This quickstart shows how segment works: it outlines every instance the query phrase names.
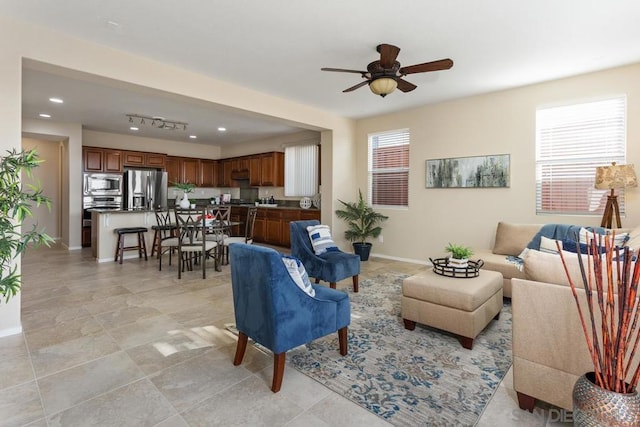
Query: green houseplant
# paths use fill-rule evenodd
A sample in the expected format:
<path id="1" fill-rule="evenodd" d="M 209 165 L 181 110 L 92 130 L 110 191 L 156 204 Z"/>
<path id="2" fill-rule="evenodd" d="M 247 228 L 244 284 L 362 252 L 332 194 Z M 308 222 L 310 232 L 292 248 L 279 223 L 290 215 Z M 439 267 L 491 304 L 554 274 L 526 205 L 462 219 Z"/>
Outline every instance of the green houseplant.
<path id="1" fill-rule="evenodd" d="M 468 261 L 469 257 L 474 253 L 471 248 L 456 244 L 449 243 L 444 250 L 452 254 L 449 259 L 449 263 L 457 267 L 465 267 L 468 265 Z"/>
<path id="2" fill-rule="evenodd" d="M 367 238 L 375 238 L 380 235 L 382 228 L 379 224 L 388 219 L 388 217 L 375 211 L 371 206 L 367 205 L 359 189 L 359 199 L 355 202 L 346 202 L 338 200 L 343 206 L 343 208 L 335 211 L 337 217 L 346 221 L 348 228 L 345 232 L 345 238 L 353 243 L 354 252 L 359 255 L 362 261 L 368 260 L 372 244 L 367 242 Z"/>
<path id="3" fill-rule="evenodd" d="M 26 250 L 28 243 L 36 245 L 43 244 L 49 245 L 54 240 L 42 231 L 37 230 L 35 225 L 31 230 L 21 230 L 21 225 L 24 219 L 33 215 L 31 210 L 32 202 L 37 206 L 44 204 L 50 208 L 51 201 L 42 194 L 38 184 L 24 184 L 21 180 L 22 171 L 27 178 L 32 178 L 31 170 L 39 165 L 43 161 L 38 159 L 35 149 L 19 152 L 14 149 L 0 159 L 0 261 L 1 265 L 0 286 L 0 296 L 5 303 L 19 291 L 21 284 L 21 277 L 18 273 L 14 261 L 17 256 Z"/>

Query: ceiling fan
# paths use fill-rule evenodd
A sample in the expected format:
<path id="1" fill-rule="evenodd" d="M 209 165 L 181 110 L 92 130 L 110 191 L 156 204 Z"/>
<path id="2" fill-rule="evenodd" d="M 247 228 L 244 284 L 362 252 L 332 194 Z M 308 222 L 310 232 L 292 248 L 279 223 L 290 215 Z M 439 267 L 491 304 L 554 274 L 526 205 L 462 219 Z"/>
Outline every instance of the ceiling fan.
<path id="1" fill-rule="evenodd" d="M 453 62 L 450 58 L 430 62 L 403 67 L 396 59 L 401 48 L 388 44 L 379 44 L 376 49 L 380 54 L 380 60 L 373 61 L 367 65 L 367 71 L 332 68 L 321 68 L 322 71 L 357 73 L 366 80 L 344 90 L 342 92 L 350 92 L 363 86 L 368 84 L 372 92 L 383 97 L 397 89 L 403 92 L 408 92 L 414 90 L 417 86 L 403 79 L 404 75 L 451 69 Z"/>

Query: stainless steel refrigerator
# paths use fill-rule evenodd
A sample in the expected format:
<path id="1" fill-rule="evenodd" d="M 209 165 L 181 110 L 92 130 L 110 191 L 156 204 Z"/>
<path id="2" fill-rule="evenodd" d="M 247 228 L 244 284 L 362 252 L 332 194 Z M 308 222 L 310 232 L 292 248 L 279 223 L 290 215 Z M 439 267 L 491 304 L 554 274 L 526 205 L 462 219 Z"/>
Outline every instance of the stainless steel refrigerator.
<path id="1" fill-rule="evenodd" d="M 168 181 L 167 172 L 144 170 L 129 170 L 124 173 L 124 180 L 123 184 L 124 190 L 124 201 L 125 209 L 150 210 L 167 209 L 167 197 Z"/>

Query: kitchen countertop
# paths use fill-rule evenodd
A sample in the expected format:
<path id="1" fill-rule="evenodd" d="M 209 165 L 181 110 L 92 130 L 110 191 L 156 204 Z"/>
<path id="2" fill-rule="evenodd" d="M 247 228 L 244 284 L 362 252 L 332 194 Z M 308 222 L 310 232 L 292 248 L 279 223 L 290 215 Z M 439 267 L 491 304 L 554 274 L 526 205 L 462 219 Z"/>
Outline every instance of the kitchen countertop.
<path id="1" fill-rule="evenodd" d="M 103 213 L 121 214 L 140 213 L 145 213 L 149 212 L 153 214 L 154 210 L 142 209 L 107 209 L 93 208 L 88 210 L 92 212 Z M 259 208 L 273 210 L 273 209 L 280 210 L 290 210 L 313 211 L 320 211 L 320 209 L 313 207 L 306 209 L 300 207 L 290 206 L 284 206 L 278 205 L 276 206 L 259 206 Z M 206 208 L 211 208 L 217 206 L 246 207 L 251 207 L 255 205 L 251 204 L 233 204 L 231 205 L 207 205 Z M 198 208 L 202 208 L 204 206 L 198 206 Z"/>

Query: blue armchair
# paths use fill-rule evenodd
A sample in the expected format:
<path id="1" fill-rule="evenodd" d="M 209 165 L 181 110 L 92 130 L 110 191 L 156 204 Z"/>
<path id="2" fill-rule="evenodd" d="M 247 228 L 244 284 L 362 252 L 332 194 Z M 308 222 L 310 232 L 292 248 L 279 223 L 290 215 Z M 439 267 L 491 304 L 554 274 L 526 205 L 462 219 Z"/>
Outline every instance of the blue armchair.
<path id="1" fill-rule="evenodd" d="M 286 351 L 333 332 L 338 332 L 340 354 L 344 356 L 347 352 L 347 327 L 350 322 L 350 307 L 348 294 L 320 286 L 311 285 L 315 291 L 315 297 L 311 297 L 294 282 L 281 259 L 282 255 L 273 249 L 241 243 L 234 243 L 229 246 L 231 261 L 231 276 L 236 324 L 239 334 L 234 362 L 237 367 L 242 361 L 249 337 L 274 352 L 274 362 L 272 390 L 275 394 L 280 390 L 284 371 Z"/>
<path id="2" fill-rule="evenodd" d="M 354 254 L 350 254 L 340 251 L 330 251 L 316 256 L 307 231 L 307 227 L 321 224 L 316 220 L 309 220 L 307 221 L 294 221 L 290 222 L 291 254 L 301 260 L 305 267 L 309 276 L 315 278 L 316 283 L 322 280 L 330 283 L 330 287 L 336 289 L 336 282 L 352 276 L 354 292 L 358 292 L 358 276 L 360 272 L 360 257 Z"/>

